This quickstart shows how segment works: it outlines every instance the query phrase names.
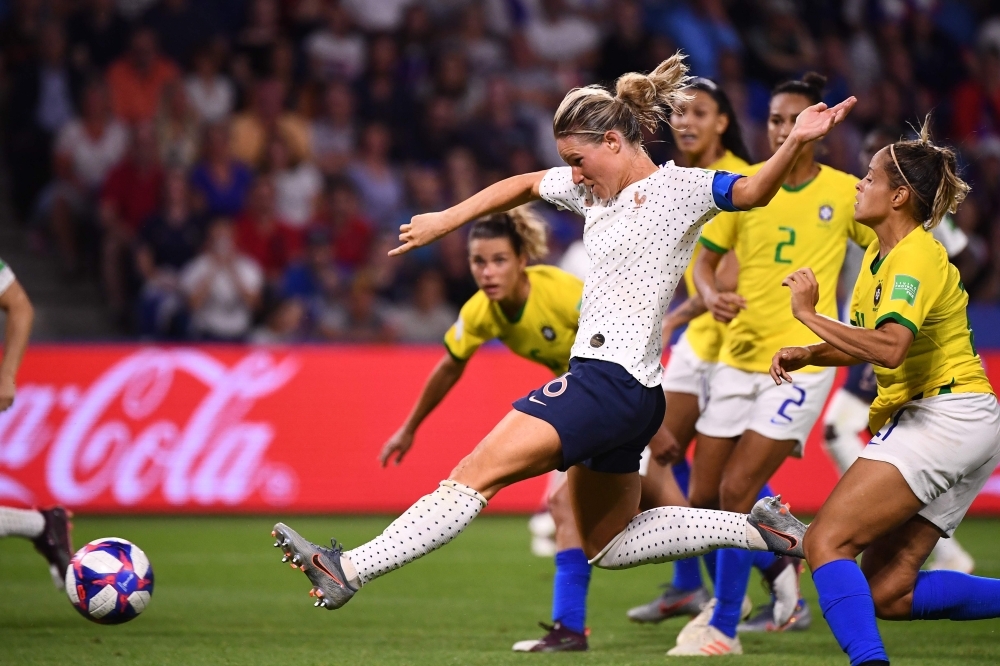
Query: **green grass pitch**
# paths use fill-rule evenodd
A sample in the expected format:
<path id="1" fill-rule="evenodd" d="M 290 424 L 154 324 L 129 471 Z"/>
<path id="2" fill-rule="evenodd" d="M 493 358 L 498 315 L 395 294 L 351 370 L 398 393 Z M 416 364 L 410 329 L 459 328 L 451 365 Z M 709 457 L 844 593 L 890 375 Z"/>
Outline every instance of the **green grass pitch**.
<path id="1" fill-rule="evenodd" d="M 455 542 L 424 559 L 370 584 L 347 607 L 333 612 L 312 608 L 307 578 L 282 563 L 269 535 L 272 517 L 188 518 L 85 517 L 76 519 L 76 544 L 100 537 L 120 536 L 138 543 L 150 557 L 156 576 L 154 597 L 146 613 L 127 625 L 107 627 L 89 623 L 73 610 L 62 592 L 53 589 L 43 562 L 24 539 L 0 539 L 0 664 L 56 664 L 63 666 L 134 664 L 326 665 L 331 664 L 703 664 L 703 659 L 669 659 L 664 656 L 685 621 L 676 619 L 657 626 L 637 626 L 625 620 L 625 609 L 648 600 L 670 575 L 670 565 L 649 566 L 620 572 L 594 571 L 590 601 L 591 652 L 584 654 L 513 654 L 509 648 L 516 640 L 540 636 L 536 621 L 548 619 L 553 562 L 530 556 L 524 517 L 482 517 Z M 881 624 L 893 665 L 1000 664 L 1000 621 L 960 623 L 941 621 Z M 802 581 L 814 611 L 814 627 L 802 633 L 743 637 L 745 656 L 724 659 L 749 666 L 782 664 L 807 666 L 847 663 L 819 615 L 808 575 Z M 390 521 L 387 517 L 290 518 L 288 522 L 314 541 L 333 534 L 352 546 L 376 534 Z M 970 519 L 958 532 L 961 540 L 977 559 L 980 574 L 1000 577 L 1000 560 L 995 553 L 1000 522 Z M 764 601 L 764 593 L 754 581 L 750 591 L 756 602 Z"/>

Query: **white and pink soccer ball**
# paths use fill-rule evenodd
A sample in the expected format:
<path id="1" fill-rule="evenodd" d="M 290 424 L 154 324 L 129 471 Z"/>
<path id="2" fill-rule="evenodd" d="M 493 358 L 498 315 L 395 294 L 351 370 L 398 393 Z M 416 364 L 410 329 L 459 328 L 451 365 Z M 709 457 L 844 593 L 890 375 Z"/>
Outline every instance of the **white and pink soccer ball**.
<path id="1" fill-rule="evenodd" d="M 132 620 L 148 606 L 153 590 L 153 572 L 147 557 L 141 549 L 127 540 L 116 538 L 104 538 L 92 541 L 77 551 L 67 569 L 65 580 L 65 589 L 71 603 L 87 619 L 104 624 L 119 624 Z"/>

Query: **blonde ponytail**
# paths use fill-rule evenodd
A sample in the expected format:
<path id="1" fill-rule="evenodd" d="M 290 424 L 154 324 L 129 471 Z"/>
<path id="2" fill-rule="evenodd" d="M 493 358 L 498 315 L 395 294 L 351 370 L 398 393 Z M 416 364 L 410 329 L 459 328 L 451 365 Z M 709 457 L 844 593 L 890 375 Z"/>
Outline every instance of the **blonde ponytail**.
<path id="1" fill-rule="evenodd" d="M 514 251 L 519 256 L 525 256 L 533 262 L 548 255 L 548 226 L 544 219 L 537 213 L 531 205 L 523 205 L 508 212 L 495 215 L 476 221 L 469 232 L 469 240 L 484 239 L 505 238 L 509 240 Z"/>
<path id="2" fill-rule="evenodd" d="M 556 138 L 574 135 L 590 135 L 596 142 L 609 130 L 619 130 L 628 143 L 641 144 L 643 128 L 654 132 L 661 121 L 666 121 L 670 114 L 693 97 L 684 91 L 690 79 L 687 75 L 688 68 L 681 52 L 677 52 L 648 74 L 631 72 L 622 75 L 616 80 L 614 96 L 603 86 L 594 85 L 573 89 L 566 95 L 556 111 L 552 128 Z"/>

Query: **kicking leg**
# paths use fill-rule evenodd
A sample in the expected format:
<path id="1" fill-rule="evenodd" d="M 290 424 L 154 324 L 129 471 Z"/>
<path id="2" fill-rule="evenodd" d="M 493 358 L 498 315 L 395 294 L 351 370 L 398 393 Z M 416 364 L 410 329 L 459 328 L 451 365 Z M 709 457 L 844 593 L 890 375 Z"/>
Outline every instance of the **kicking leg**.
<path id="1" fill-rule="evenodd" d="M 312 594 L 319 597 L 316 606 L 334 609 L 344 605 L 362 585 L 433 551 L 450 541 L 465 529 L 494 495 L 507 485 L 551 471 L 561 465 L 562 457 L 559 437 L 551 424 L 513 409 L 433 492 L 421 498 L 373 540 L 346 552 L 336 545 L 326 548 L 312 544 L 281 522 L 274 527 L 275 546 L 283 548 L 286 559 L 303 570 L 314 584 Z"/>

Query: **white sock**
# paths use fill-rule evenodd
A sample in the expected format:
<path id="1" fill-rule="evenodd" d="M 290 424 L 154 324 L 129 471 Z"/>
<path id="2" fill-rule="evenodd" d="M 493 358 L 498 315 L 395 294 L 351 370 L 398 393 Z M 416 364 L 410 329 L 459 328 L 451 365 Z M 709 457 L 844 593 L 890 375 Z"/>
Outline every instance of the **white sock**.
<path id="1" fill-rule="evenodd" d="M 843 389 L 839 389 L 831 400 L 824 419 L 825 433 L 824 448 L 842 476 L 858 457 L 865 447 L 857 435 L 868 427 L 869 406 L 856 396 Z"/>
<path id="2" fill-rule="evenodd" d="M 363 585 L 380 576 L 429 553 L 450 541 L 463 531 L 487 504 L 487 500 L 477 490 L 454 481 L 444 480 L 435 491 L 419 500 L 384 530 L 382 534 L 367 543 L 344 553 L 356 572 L 359 583 Z"/>
<path id="3" fill-rule="evenodd" d="M 0 537 L 16 536 L 33 539 L 41 535 L 45 526 L 44 516 L 36 510 L 26 510 L 7 507 L 0 507 Z"/>
<path id="4" fill-rule="evenodd" d="M 746 514 L 695 508 L 668 506 L 649 510 L 634 517 L 624 531 L 614 538 L 590 563 L 597 567 L 607 569 L 620 569 L 701 555 L 716 549 L 732 547 L 751 550 L 769 550 L 757 531 L 748 523 Z"/>

